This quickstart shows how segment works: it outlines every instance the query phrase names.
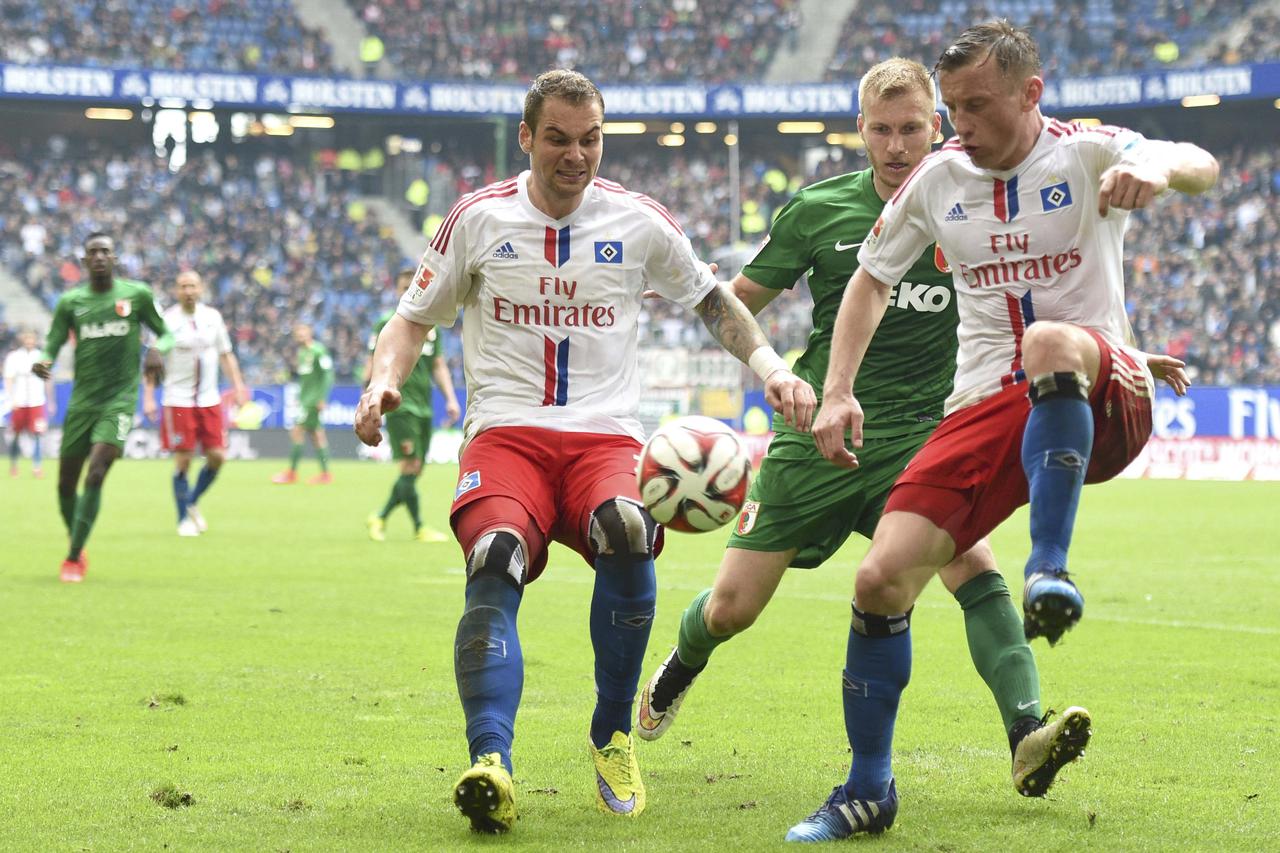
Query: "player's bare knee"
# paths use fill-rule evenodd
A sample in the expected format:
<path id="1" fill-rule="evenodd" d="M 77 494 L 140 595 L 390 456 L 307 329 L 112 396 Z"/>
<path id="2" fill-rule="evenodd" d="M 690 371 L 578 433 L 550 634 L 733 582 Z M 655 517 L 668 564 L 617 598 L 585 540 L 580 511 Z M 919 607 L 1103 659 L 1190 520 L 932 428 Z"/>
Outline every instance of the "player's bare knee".
<path id="1" fill-rule="evenodd" d="M 708 598 L 703 610 L 703 616 L 708 632 L 714 637 L 726 637 L 740 633 L 753 625 L 762 610 L 742 595 L 735 591 L 722 594 L 717 590 Z"/>
<path id="2" fill-rule="evenodd" d="M 1045 321 L 1038 321 L 1027 327 L 1022 340 L 1023 367 L 1028 377 L 1033 377 L 1043 373 L 1066 372 L 1076 372 L 1088 375 L 1087 367 L 1089 362 L 1086 351 L 1093 342 L 1089 336 L 1070 324 Z"/>
<path id="3" fill-rule="evenodd" d="M 592 512 L 589 525 L 589 537 L 595 553 L 602 556 L 629 556 L 639 559 L 653 556 L 658 525 L 640 503 L 627 498 L 619 497 L 605 501 Z"/>
<path id="4" fill-rule="evenodd" d="M 903 574 L 880 562 L 865 560 L 858 570 L 855 582 L 855 600 L 859 609 L 873 613 L 888 614 L 905 612 L 914 603 L 911 590 Z"/>
<path id="5" fill-rule="evenodd" d="M 225 453 L 220 449 L 209 449 L 206 454 L 206 466 L 212 471 L 218 470 L 225 461 Z"/>
<path id="6" fill-rule="evenodd" d="M 506 530 L 495 530 L 484 534 L 477 540 L 468 555 L 466 563 L 467 581 L 469 585 L 483 578 L 498 579 L 521 591 L 527 576 L 527 559 L 525 546 L 515 534 Z"/>
<path id="7" fill-rule="evenodd" d="M 968 551 L 956 557 L 939 571 L 939 577 L 948 591 L 953 594 L 967 582 L 988 572 L 997 571 L 993 553 L 984 540 Z"/>

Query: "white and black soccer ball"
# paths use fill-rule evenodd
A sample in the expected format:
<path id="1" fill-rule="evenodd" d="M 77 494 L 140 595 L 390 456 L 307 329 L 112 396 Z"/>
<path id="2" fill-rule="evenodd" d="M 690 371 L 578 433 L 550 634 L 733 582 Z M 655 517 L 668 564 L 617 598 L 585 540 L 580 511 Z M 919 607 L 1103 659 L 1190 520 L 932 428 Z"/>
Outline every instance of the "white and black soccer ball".
<path id="1" fill-rule="evenodd" d="M 703 416 L 686 416 L 668 423 L 655 432 L 642 449 L 637 466 L 637 481 L 642 502 L 656 521 L 672 529 L 685 532 L 703 532 L 721 527 L 737 516 L 746 498 L 751 478 L 751 458 L 740 436 L 721 421 Z"/>

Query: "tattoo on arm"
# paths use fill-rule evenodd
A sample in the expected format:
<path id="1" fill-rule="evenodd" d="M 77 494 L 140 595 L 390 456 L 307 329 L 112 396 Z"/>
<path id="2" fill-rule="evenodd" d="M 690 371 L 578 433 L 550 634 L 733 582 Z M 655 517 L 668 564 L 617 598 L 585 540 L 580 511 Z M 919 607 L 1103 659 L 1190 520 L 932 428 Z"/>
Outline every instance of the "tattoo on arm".
<path id="1" fill-rule="evenodd" d="M 694 309 L 712 335 L 727 351 L 745 363 L 756 348 L 769 344 L 754 317 L 739 299 L 726 292 L 725 285 L 720 284 L 705 297 Z"/>

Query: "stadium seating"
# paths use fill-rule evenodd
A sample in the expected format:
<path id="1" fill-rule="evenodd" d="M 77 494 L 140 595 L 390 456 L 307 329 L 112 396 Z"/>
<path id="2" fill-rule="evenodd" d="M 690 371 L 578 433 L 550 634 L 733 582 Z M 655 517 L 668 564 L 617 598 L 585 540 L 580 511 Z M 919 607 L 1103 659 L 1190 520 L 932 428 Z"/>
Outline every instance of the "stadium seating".
<path id="1" fill-rule="evenodd" d="M 289 0 L 132 0 L 127 5 L 103 0 L 62 0 L 52 3 L 41 0 L 6 0 L 0 8 L 0 47 L 4 62 L 23 64 L 42 63 L 305 74 L 333 74 L 332 49 L 324 33 L 304 26 Z"/>
<path id="2" fill-rule="evenodd" d="M 393 304 L 391 272 L 408 261 L 376 218 L 358 204 L 352 178 L 320 165 L 326 158 L 296 160 L 266 148 L 219 158 L 199 152 L 175 175 L 148 148 L 53 156 L 45 148 L 28 150 L 0 164 L 0 260 L 48 304 L 81 277 L 78 240 L 95 227 L 117 234 L 123 271 L 166 289 L 179 268 L 192 267 L 205 273 L 213 300 L 227 315 L 249 381 L 272 382 L 287 377 L 292 350 L 288 325 L 297 318 L 316 323 L 318 337 L 332 347 L 341 379 L 359 378 L 368 328 L 377 314 Z M 1280 383 L 1280 154 L 1261 144 L 1224 152 L 1220 189 L 1202 198 L 1166 197 L 1153 212 L 1135 213 L 1126 244 L 1129 311 L 1142 346 L 1184 357 L 1198 383 Z M 744 225 L 765 228 L 796 186 L 865 164 L 865 160 L 824 161 L 812 176 L 784 167 L 787 157 L 764 149 L 744 158 L 742 196 L 732 201 L 723 164 L 696 151 L 657 155 L 646 145 L 619 146 L 610 151 L 601 174 L 661 201 L 683 225 L 700 257 L 720 262 L 724 278 L 736 273 L 764 232 L 760 231 L 733 247 L 728 232 L 730 205 L 738 203 Z M 688 312 L 664 301 L 651 301 L 641 318 L 642 341 L 653 346 L 714 347 L 705 330 Z M 780 350 L 803 346 L 809 330 L 809 299 L 804 284 L 779 296 L 760 319 Z M 436 202 L 446 210 L 455 196 L 494 179 L 491 165 L 458 155 L 438 159 L 434 168 L 447 177 Z M 448 353 L 456 370 L 458 346 L 454 335 Z"/>
<path id="3" fill-rule="evenodd" d="M 970 24 L 999 15 L 1029 29 L 1039 42 L 1046 75 L 1097 75 L 1174 66 L 1274 59 L 1280 46 L 1280 20 L 1275 9 L 1243 0 L 1212 0 L 1202 3 L 1167 3 L 1160 0 L 1089 0 L 1073 3 L 1033 0 L 993 3 L 965 0 L 863 0 L 846 20 L 824 77 L 829 80 L 856 80 L 874 63 L 895 55 L 913 57 L 931 68 L 950 39 Z M 1247 34 L 1239 45 L 1230 44 L 1223 36 L 1246 16 L 1251 18 Z"/>
<path id="4" fill-rule="evenodd" d="M 458 3 L 453 0 L 347 0 L 352 9 L 385 44 L 387 58 L 402 74 L 413 78 L 527 81 L 548 68 L 572 66 L 600 81 L 639 83 L 698 81 L 703 84 L 760 79 L 780 42 L 799 25 L 798 0 L 644 0 L 556 0 L 535 4 L 513 0 Z"/>
<path id="5" fill-rule="evenodd" d="M 61 292 L 82 280 L 80 241 L 94 229 L 115 235 L 121 274 L 149 281 L 167 303 L 174 275 L 183 268 L 194 268 L 205 276 L 209 300 L 223 311 L 247 377 L 252 383 L 287 380 L 294 351 L 289 336 L 293 321 L 313 323 L 318 338 L 332 349 L 340 380 L 360 377 L 371 318 L 394 303 L 391 276 L 406 260 L 388 231 L 358 201 L 350 177 L 275 153 L 241 151 L 218 160 L 211 153 L 195 154 L 176 175 L 150 149 L 88 150 L 78 156 L 52 157 L 47 149 L 31 150 L 20 160 L 0 161 L 0 256 L 13 273 L 51 306 Z"/>

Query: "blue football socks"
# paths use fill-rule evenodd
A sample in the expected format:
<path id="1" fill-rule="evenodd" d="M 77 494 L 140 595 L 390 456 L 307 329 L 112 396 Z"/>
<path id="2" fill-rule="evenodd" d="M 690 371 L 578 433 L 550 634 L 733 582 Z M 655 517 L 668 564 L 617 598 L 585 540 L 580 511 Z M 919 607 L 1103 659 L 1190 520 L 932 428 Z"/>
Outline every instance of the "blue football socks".
<path id="1" fill-rule="evenodd" d="M 176 504 L 178 521 L 180 522 L 185 518 L 188 506 L 191 501 L 189 494 L 189 484 L 186 472 L 176 472 L 172 477 L 174 498 Z"/>
<path id="2" fill-rule="evenodd" d="M 844 790 L 851 799 L 881 800 L 886 797 L 892 777 L 892 744 L 894 727 L 901 694 L 910 679 L 912 652 L 909 626 L 910 613 L 888 616 L 864 613 L 855 606 L 849 635 L 843 681 L 843 705 L 846 729 L 852 753 L 852 765 Z"/>
<path id="3" fill-rule="evenodd" d="M 523 660 L 516 627 L 516 618 L 522 594 L 513 584 L 493 575 L 477 575 L 467 584 L 465 610 L 458 626 L 455 643 L 455 676 L 466 720 L 466 731 L 472 763 L 481 755 L 497 752 L 508 772 L 512 770 L 511 755 L 515 718 L 523 688 Z"/>
<path id="4" fill-rule="evenodd" d="M 1022 463 L 1029 484 L 1031 549 L 1025 570 L 1026 576 L 1038 571 L 1060 572 L 1065 570 L 1074 522 L 1091 452 L 1094 432 L 1093 413 L 1087 401 L 1088 378 L 1076 373 L 1054 373 L 1033 377 L 1028 391 L 1033 405 L 1023 432 Z"/>
<path id="5" fill-rule="evenodd" d="M 642 671 L 644 654 L 650 633 L 656 604 L 656 575 L 653 557 L 646 555 L 598 556 L 595 561 L 596 575 L 590 614 L 590 633 L 595 654 L 595 673 L 597 701 L 590 728 L 590 737 L 597 749 L 608 744 L 614 731 L 630 733 L 632 705 Z"/>

